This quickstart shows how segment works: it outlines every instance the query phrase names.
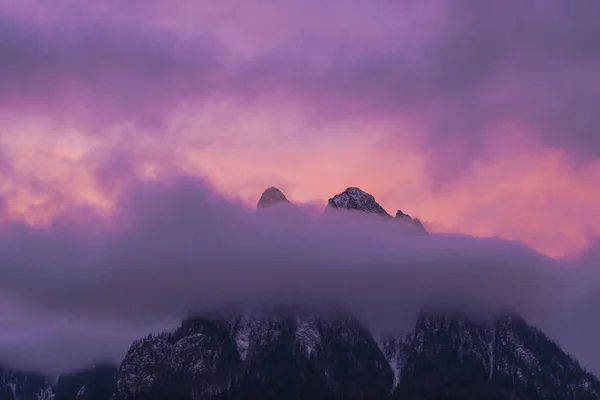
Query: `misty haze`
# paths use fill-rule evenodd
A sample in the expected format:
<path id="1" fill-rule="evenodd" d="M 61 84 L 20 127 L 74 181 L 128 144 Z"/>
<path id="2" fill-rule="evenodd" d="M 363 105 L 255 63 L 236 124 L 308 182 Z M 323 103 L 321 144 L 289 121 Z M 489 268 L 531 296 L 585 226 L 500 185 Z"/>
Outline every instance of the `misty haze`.
<path id="1" fill-rule="evenodd" d="M 556 0 L 434 0 L 427 4 L 408 0 L 282 0 L 277 2 L 128 0 L 85 3 L 69 0 L 3 0 L 0 11 L 0 400 L 172 400 L 299 399 L 600 400 L 600 113 L 600 2 Z"/>

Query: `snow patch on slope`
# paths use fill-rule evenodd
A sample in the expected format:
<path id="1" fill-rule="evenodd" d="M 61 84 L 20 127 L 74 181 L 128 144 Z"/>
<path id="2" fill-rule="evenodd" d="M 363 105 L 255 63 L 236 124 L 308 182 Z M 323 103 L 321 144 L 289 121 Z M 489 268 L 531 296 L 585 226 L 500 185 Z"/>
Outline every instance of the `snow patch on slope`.
<path id="1" fill-rule="evenodd" d="M 496 329 L 495 331 L 495 326 L 491 326 L 489 334 L 490 338 L 488 345 L 489 357 L 489 375 L 490 381 L 493 377 L 494 365 L 495 339 Z"/>
<path id="2" fill-rule="evenodd" d="M 413 334 L 401 334 L 395 336 L 386 338 L 378 342 L 379 347 L 390 367 L 393 373 L 393 390 L 399 385 L 402 372 L 406 364 L 408 357 L 408 352 L 415 342 Z"/>
<path id="3" fill-rule="evenodd" d="M 78 391 L 76 397 L 78 398 L 84 396 L 86 392 L 86 385 L 83 385 Z"/>
<path id="4" fill-rule="evenodd" d="M 366 193 L 360 189 L 355 187 L 349 187 L 346 191 L 334 196 L 332 200 L 332 203 L 339 208 L 348 208 L 351 201 L 354 201 L 360 205 L 364 205 L 365 201 L 373 196 Z"/>
<path id="5" fill-rule="evenodd" d="M 47 388 L 43 390 L 37 395 L 36 400 L 54 400 L 55 396 L 55 395 L 50 387 Z"/>
<path id="6" fill-rule="evenodd" d="M 295 343 L 301 347 L 307 355 L 314 355 L 321 346 L 321 335 L 319 331 L 318 323 L 316 319 L 303 319 L 297 316 L 296 321 L 297 325 L 295 335 Z"/>
<path id="7" fill-rule="evenodd" d="M 283 328 L 286 324 L 284 319 L 279 317 L 271 317 L 266 313 L 259 310 L 253 310 L 246 312 L 232 322 L 228 323 L 231 334 L 241 359 L 245 360 L 257 353 L 268 344 L 276 341 L 281 337 Z"/>
<path id="8" fill-rule="evenodd" d="M 14 400 L 19 400 L 19 399 L 16 392 L 16 384 L 14 383 L 9 383 L 8 385 L 11 389 L 11 390 Z"/>

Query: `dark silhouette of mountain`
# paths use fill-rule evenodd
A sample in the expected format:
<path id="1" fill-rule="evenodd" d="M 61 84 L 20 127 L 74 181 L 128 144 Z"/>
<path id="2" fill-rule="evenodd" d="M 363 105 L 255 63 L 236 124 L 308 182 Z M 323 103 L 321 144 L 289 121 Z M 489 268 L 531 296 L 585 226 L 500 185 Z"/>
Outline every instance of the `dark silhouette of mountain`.
<path id="1" fill-rule="evenodd" d="M 537 329 L 529 325 L 516 314 L 505 314 L 486 322 L 474 322 L 463 316 L 454 314 L 429 314 L 421 314 L 416 324 L 415 331 L 407 335 L 390 336 L 382 341 L 382 348 L 395 374 L 395 387 L 391 399 L 417 399 L 424 398 L 465 399 L 600 399 L 600 382 L 594 376 L 582 369 L 580 365 Z"/>
<path id="2" fill-rule="evenodd" d="M 353 317 L 345 315 L 330 317 L 304 311 L 278 309 L 244 314 L 223 319 L 192 318 L 184 321 L 177 331 L 145 338 L 135 343 L 122 363 L 119 376 L 117 399 L 157 399 L 168 394 L 170 399 L 205 398 L 235 399 L 239 398 L 284 399 L 328 398 L 333 397 L 351 398 L 357 393 L 366 398 L 379 398 L 388 394 L 392 384 L 392 374 L 377 343 L 367 330 Z"/>
<path id="3" fill-rule="evenodd" d="M 192 318 L 185 320 L 176 332 L 148 336 L 135 342 L 121 365 L 116 399 L 121 400 L 146 399 L 313 399 L 521 399 L 525 400 L 560 399 L 600 399 L 600 382 L 541 332 L 516 315 L 506 314 L 484 323 L 474 322 L 461 315 L 421 314 L 412 333 L 388 337 L 378 342 L 358 320 L 348 314 L 311 312 L 289 309 L 249 313 L 222 319 Z"/>
<path id="4" fill-rule="evenodd" d="M 53 391 L 55 396 L 53 400 L 109 400 L 116 391 L 116 377 L 118 373 L 118 367 L 110 364 L 99 364 L 93 368 L 70 374 L 62 375 L 54 386 Z"/>
<path id="5" fill-rule="evenodd" d="M 118 371 L 118 367 L 110 364 L 100 364 L 89 369 L 60 376 L 56 382 L 51 382 L 40 374 L 4 370 L 0 369 L 0 400 L 110 400 L 116 391 L 116 378 Z"/>
<path id="6" fill-rule="evenodd" d="M 7 370 L 0 365 L 0 400 L 48 400 L 52 399 L 52 392 L 50 388 L 50 384 L 44 376 L 40 374 L 30 372 Z"/>
<path id="7" fill-rule="evenodd" d="M 505 314 L 485 322 L 473 321 L 463 315 L 427 312 L 420 315 L 412 332 L 389 336 L 378 341 L 354 316 L 341 312 L 328 312 L 282 307 L 248 312 L 239 315 L 216 318 L 187 318 L 176 331 L 147 336 L 134 342 L 117 371 L 115 367 L 104 365 L 61 377 L 52 385 L 40 375 L 2 371 L 0 375 L 0 400 L 53 400 L 256 399 L 398 399 L 585 400 L 600 399 L 600 382 L 540 331 L 515 314 Z"/>
<path id="8" fill-rule="evenodd" d="M 278 188 L 274 187 L 268 187 L 262 194 L 257 204 L 257 208 L 264 208 L 273 206 L 278 204 L 285 203 L 290 203 L 286 197 Z"/>

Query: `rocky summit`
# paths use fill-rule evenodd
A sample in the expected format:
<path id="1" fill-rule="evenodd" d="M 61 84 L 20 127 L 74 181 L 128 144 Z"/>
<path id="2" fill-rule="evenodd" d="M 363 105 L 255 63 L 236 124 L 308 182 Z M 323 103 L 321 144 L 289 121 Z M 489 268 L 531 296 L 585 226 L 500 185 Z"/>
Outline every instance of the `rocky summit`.
<path id="1" fill-rule="evenodd" d="M 349 187 L 344 191 L 336 195 L 328 200 L 327 209 L 337 209 L 354 211 L 358 211 L 377 214 L 388 218 L 392 218 L 379 203 L 378 204 L 373 195 L 367 193 L 356 187 Z"/>
<path id="2" fill-rule="evenodd" d="M 290 203 L 286 197 L 278 188 L 274 187 L 268 187 L 262 194 L 257 204 L 257 208 L 264 208 L 273 206 L 278 204 L 285 203 Z"/>
<path id="3" fill-rule="evenodd" d="M 392 219 L 391 215 L 375 200 L 374 196 L 356 187 L 349 187 L 344 191 L 329 199 L 326 211 L 335 210 L 345 210 L 369 213 L 381 216 L 387 219 Z M 410 216 L 398 210 L 393 220 L 399 222 L 409 232 L 415 234 L 429 234 L 419 219 Z"/>
<path id="4" fill-rule="evenodd" d="M 383 400 L 600 400 L 600 381 L 539 330 L 513 312 L 475 321 L 463 314 L 443 310 L 422 312 L 411 331 L 376 338 L 354 315 L 338 310 L 328 311 L 276 305 L 252 310 L 240 310 L 239 314 L 208 317 L 195 316 L 185 319 L 177 330 L 147 336 L 134 341 L 119 367 L 103 365 L 61 377 L 54 383 L 38 374 L 13 371 L 0 368 L 0 400 L 190 400 L 279 399 Z M 344 209 L 378 214 L 395 221 L 405 222 L 422 233 L 427 233 L 421 222 L 399 211 L 393 220 L 371 195 L 352 187 L 328 200 L 328 209 Z M 288 201 L 278 188 L 268 188 L 257 205 L 264 207 Z"/>

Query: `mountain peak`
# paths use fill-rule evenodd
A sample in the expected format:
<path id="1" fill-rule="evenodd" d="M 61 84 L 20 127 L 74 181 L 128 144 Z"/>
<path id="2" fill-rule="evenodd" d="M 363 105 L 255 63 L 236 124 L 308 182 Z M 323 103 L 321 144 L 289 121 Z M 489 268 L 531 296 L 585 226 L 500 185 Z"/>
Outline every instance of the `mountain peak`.
<path id="1" fill-rule="evenodd" d="M 418 218 L 413 218 L 409 215 L 404 213 L 400 210 L 397 210 L 396 217 L 395 215 L 395 220 L 397 220 L 401 222 L 407 222 L 411 224 L 413 226 L 418 229 L 419 232 L 427 234 L 428 233 L 427 231 L 421 222 Z"/>
<path id="2" fill-rule="evenodd" d="M 273 206 L 282 203 L 290 203 L 286 197 L 278 188 L 274 187 L 268 187 L 262 194 L 257 204 L 257 208 L 264 208 Z"/>
<path id="3" fill-rule="evenodd" d="M 387 217 L 391 218 L 391 217 L 382 206 L 378 204 L 373 196 L 357 187 L 348 187 L 345 191 L 336 195 L 328 200 L 328 209 L 343 209 L 357 211 L 361 211 L 378 214 Z"/>
<path id="4" fill-rule="evenodd" d="M 408 215 L 404 213 L 401 210 L 397 210 L 396 216 L 394 217 L 399 218 L 409 217 Z"/>

